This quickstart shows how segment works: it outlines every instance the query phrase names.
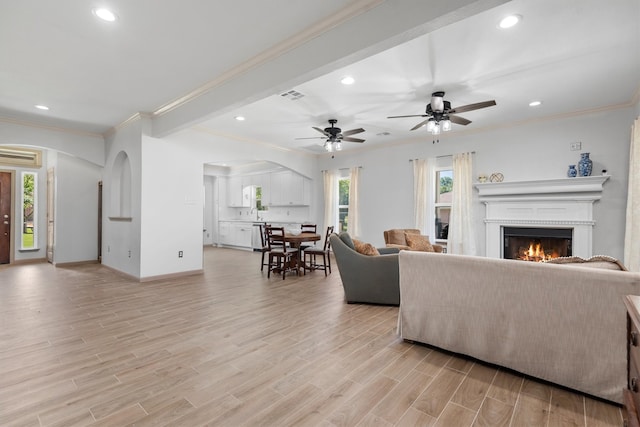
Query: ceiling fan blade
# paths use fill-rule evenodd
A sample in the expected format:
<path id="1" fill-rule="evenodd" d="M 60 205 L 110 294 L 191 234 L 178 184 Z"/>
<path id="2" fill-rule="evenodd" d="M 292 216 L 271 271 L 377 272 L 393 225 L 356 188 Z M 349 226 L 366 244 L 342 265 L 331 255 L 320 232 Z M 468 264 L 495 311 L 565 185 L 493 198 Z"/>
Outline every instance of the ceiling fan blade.
<path id="1" fill-rule="evenodd" d="M 342 132 L 343 137 L 344 136 L 347 136 L 356 134 L 361 133 L 366 131 L 362 128 L 360 128 L 356 129 L 349 130 Z"/>
<path id="2" fill-rule="evenodd" d="M 429 115 L 421 114 L 423 115 L 411 115 L 393 116 L 389 116 L 386 118 L 400 118 L 417 117 L 429 117 Z"/>
<path id="3" fill-rule="evenodd" d="M 332 136 L 331 135 L 323 130 L 323 129 L 316 127 L 314 127 L 312 128 L 319 132 L 328 137 Z"/>
<path id="4" fill-rule="evenodd" d="M 496 105 L 495 99 L 490 101 L 488 101 L 476 103 L 454 108 L 449 111 L 450 114 L 456 113 L 460 113 L 475 110 L 492 106 Z"/>
<path id="5" fill-rule="evenodd" d="M 326 139 L 326 137 L 303 137 L 301 138 L 294 138 L 294 140 L 298 140 L 315 139 Z"/>
<path id="6" fill-rule="evenodd" d="M 417 124 L 417 125 L 410 129 L 411 131 L 416 130 L 426 125 L 429 120 L 430 119 L 427 119 Z"/>
<path id="7" fill-rule="evenodd" d="M 365 141 L 364 139 L 355 138 L 351 137 L 343 137 L 342 139 L 343 141 L 354 142 L 361 143 Z"/>
<path id="8" fill-rule="evenodd" d="M 461 125 L 467 125 L 471 123 L 471 121 L 465 118 L 459 116 L 451 115 L 450 114 L 449 119 L 452 123 L 455 123 Z"/>

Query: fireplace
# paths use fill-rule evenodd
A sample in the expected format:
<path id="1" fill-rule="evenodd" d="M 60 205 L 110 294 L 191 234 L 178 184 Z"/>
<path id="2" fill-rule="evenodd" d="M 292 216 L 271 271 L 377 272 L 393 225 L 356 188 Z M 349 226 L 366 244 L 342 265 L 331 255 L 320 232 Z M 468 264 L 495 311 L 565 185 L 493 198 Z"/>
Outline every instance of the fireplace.
<path id="1" fill-rule="evenodd" d="M 540 262 L 559 257 L 572 256 L 572 240 L 573 230 L 570 228 L 550 228 L 528 227 L 502 227 L 503 243 L 502 253 L 504 259 L 514 259 L 528 261 Z"/>
<path id="2" fill-rule="evenodd" d="M 592 236 L 595 223 L 593 216 L 593 205 L 601 199 L 604 184 L 610 176 L 590 176 L 575 178 L 565 178 L 529 181 L 490 183 L 478 183 L 474 185 L 478 191 L 479 201 L 485 204 L 485 232 L 486 256 L 494 258 L 514 257 L 511 252 L 515 246 L 518 253 L 521 247 L 531 248 L 531 257 L 542 257 L 541 251 L 545 252 L 544 256 L 549 256 L 547 246 L 558 244 L 558 256 L 564 256 L 564 246 L 566 242 L 566 255 L 579 256 L 585 258 L 592 256 Z M 518 229 L 521 234 L 526 230 L 530 230 L 553 234 L 564 230 L 565 235 L 515 236 L 508 243 L 509 251 L 504 250 L 504 228 Z M 530 241 L 537 239 L 552 239 L 545 241 Z M 526 238 L 526 242 L 519 241 L 519 237 Z M 536 255 L 537 244 L 542 245 Z"/>

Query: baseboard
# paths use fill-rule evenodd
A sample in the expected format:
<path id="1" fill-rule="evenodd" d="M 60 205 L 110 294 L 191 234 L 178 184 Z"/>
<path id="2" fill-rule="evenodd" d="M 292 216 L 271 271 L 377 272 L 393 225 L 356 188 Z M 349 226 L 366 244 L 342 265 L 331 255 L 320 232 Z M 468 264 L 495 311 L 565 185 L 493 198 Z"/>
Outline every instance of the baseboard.
<path id="1" fill-rule="evenodd" d="M 165 275 L 149 276 L 139 279 L 140 282 L 145 282 L 158 280 L 169 279 L 195 275 L 204 274 L 204 269 L 197 269 L 199 270 L 194 270 L 182 272 L 166 274 Z"/>
<path id="2" fill-rule="evenodd" d="M 62 268 L 66 268 L 83 265 L 90 264 L 96 264 L 100 262 L 97 260 L 87 260 L 85 261 L 77 261 L 58 263 L 54 263 L 54 266 Z"/>
<path id="3" fill-rule="evenodd" d="M 6 265 L 24 265 L 29 264 L 44 263 L 48 262 L 46 258 L 37 258 L 35 259 L 30 259 L 16 260 L 14 259 L 11 263 Z"/>

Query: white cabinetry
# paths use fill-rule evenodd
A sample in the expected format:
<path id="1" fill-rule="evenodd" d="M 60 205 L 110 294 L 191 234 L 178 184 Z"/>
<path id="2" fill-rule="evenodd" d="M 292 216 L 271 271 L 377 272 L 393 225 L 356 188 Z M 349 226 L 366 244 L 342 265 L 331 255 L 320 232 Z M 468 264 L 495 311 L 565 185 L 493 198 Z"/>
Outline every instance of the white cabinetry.
<path id="1" fill-rule="evenodd" d="M 223 245 L 232 245 L 233 239 L 232 233 L 231 222 L 223 221 L 219 221 L 219 243 Z"/>
<path id="2" fill-rule="evenodd" d="M 227 192 L 228 206 L 233 207 L 243 207 L 243 182 L 241 176 L 232 176 L 227 179 Z"/>
<path id="3" fill-rule="evenodd" d="M 247 222 L 219 221 L 219 243 L 223 245 L 251 248 L 252 246 L 252 233 L 253 227 L 252 223 Z"/>
<path id="4" fill-rule="evenodd" d="M 250 223 L 236 223 L 235 226 L 235 234 L 234 238 L 235 242 L 235 246 L 243 247 L 252 248 L 252 235 L 253 225 Z"/>
<path id="5" fill-rule="evenodd" d="M 311 194 L 311 181 L 303 176 L 291 171 L 275 172 L 270 174 L 270 181 L 269 194 L 267 203 L 271 206 L 306 206 L 310 204 Z"/>

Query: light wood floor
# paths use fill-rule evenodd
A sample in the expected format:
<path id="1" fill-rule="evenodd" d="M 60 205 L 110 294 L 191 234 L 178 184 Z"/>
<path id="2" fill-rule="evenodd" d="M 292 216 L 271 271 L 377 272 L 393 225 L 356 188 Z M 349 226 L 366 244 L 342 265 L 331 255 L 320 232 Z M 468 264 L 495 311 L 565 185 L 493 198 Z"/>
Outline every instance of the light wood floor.
<path id="1" fill-rule="evenodd" d="M 60 269 L 47 264 L 0 267 L 0 425 L 5 426 L 255 426 L 472 426 L 621 426 L 622 419 L 619 407 L 427 347 L 401 341 L 395 333 L 397 307 L 345 304 L 337 267 L 327 279 L 322 272 L 268 279 L 259 270 L 259 254 L 227 249 L 206 248 L 204 275 L 142 283 L 133 282 L 97 264 Z"/>

